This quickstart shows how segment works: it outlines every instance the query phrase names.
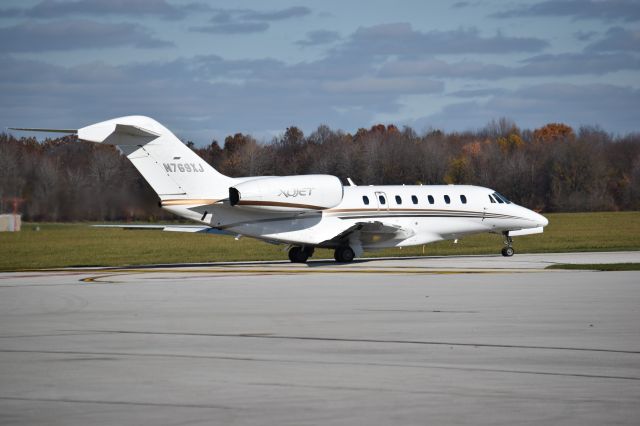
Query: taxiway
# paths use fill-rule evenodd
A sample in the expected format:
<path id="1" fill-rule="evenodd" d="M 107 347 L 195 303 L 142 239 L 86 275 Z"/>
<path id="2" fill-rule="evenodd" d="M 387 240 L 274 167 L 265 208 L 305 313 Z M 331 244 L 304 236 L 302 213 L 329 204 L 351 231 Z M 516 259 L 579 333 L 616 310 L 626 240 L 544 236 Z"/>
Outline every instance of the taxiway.
<path id="1" fill-rule="evenodd" d="M 544 270 L 551 263 L 601 263 L 640 262 L 640 252 L 517 255 L 507 260 L 501 256 L 472 256 L 371 260 L 345 265 L 319 261 L 304 265 L 274 262 L 166 265 L 148 267 L 71 269 L 0 274 L 0 424 L 98 425 L 125 424 L 231 424 L 246 425 L 365 424 L 372 425 L 473 424 L 636 424 L 640 416 L 640 273 Z"/>

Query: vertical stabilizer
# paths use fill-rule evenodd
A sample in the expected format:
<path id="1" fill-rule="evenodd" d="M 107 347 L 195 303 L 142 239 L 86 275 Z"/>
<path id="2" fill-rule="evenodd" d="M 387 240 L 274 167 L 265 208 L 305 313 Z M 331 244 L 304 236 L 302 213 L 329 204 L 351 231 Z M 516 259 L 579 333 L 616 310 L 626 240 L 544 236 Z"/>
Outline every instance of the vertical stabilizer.
<path id="1" fill-rule="evenodd" d="M 77 130 L 79 139 L 92 142 L 109 144 L 117 146 L 133 164 L 162 200 L 187 198 L 192 199 L 221 199 L 228 197 L 228 187 L 233 185 L 234 179 L 223 175 L 218 172 L 179 140 L 173 133 L 156 121 L 148 117 L 140 116 L 127 116 L 106 121 L 88 126 Z"/>

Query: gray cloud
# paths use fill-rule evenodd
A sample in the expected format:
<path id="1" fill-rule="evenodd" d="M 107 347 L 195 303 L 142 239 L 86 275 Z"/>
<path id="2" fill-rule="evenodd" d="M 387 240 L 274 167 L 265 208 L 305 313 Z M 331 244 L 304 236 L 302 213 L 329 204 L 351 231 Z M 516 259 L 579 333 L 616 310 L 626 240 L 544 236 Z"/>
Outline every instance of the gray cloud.
<path id="1" fill-rule="evenodd" d="M 357 55 L 405 55 L 409 56 L 431 54 L 459 54 L 470 53 L 481 54 L 485 53 L 502 54 L 517 52 L 537 52 L 550 45 L 547 41 L 535 38 L 525 37 L 510 37 L 500 34 L 490 37 L 482 37 L 477 29 L 461 29 L 450 31 L 435 31 L 423 32 L 415 30 L 407 23 L 395 23 L 359 28 L 341 48 L 346 54 Z"/>
<path id="2" fill-rule="evenodd" d="M 593 31 L 578 31 L 573 34 L 576 39 L 582 41 L 588 41 L 598 34 L 597 32 Z"/>
<path id="3" fill-rule="evenodd" d="M 9 8 L 5 9 L 0 9 L 0 18 L 9 18 L 22 16 L 24 13 L 24 9 L 16 8 Z"/>
<path id="4" fill-rule="evenodd" d="M 446 61 L 434 58 L 420 60 L 401 60 L 385 63 L 380 70 L 380 75 L 387 77 L 415 76 L 420 75 L 434 77 L 461 78 L 484 79 L 500 79 L 514 72 L 511 69 L 503 65 L 491 64 L 475 61 L 446 62 Z"/>
<path id="5" fill-rule="evenodd" d="M 237 131 L 262 133 L 268 129 L 281 130 L 293 124 L 309 131 L 322 123 L 329 123 L 333 126 L 348 128 L 370 122 L 374 113 L 397 112 L 401 106 L 397 99 L 404 93 L 430 93 L 441 90 L 443 84 L 426 80 L 407 82 L 396 80 L 367 81 L 364 77 L 355 91 L 345 92 L 338 90 L 341 80 L 313 78 L 299 74 L 290 66 L 276 60 L 228 61 L 216 56 L 184 58 L 166 63 L 155 62 L 116 66 L 100 63 L 68 67 L 47 65 L 38 61 L 20 60 L 4 55 L 0 69 L 0 125 L 8 126 L 23 123 L 26 115 L 39 126 L 81 125 L 127 114 L 143 114 L 153 116 L 183 136 L 201 143 L 208 142 L 212 136 L 220 138 Z"/>
<path id="6" fill-rule="evenodd" d="M 420 94 L 437 104 L 453 97 L 459 101 L 428 118 L 433 125 L 455 124 L 455 130 L 482 125 L 494 117 L 510 116 L 523 126 L 537 126 L 538 122 L 574 119 L 579 123 L 599 124 L 617 131 L 632 129 L 631 120 L 638 114 L 624 110 L 638 100 L 638 90 L 615 86 L 528 85 L 538 77 L 577 75 L 600 75 L 619 70 L 640 69 L 640 58 L 632 52 L 587 51 L 582 53 L 538 54 L 549 44 L 542 39 L 511 37 L 501 34 L 485 36 L 475 29 L 448 31 L 417 31 L 407 24 L 381 25 L 359 29 L 349 36 L 340 39 L 332 32 L 309 33 L 297 43 L 332 43 L 323 58 L 293 64 L 274 58 L 229 60 L 215 54 L 122 65 L 90 63 L 79 66 L 56 66 L 37 61 L 21 60 L 1 52 L 32 52 L 44 49 L 152 45 L 159 42 L 135 24 L 100 25 L 94 34 L 89 31 L 97 25 L 89 21 L 73 21 L 82 25 L 38 20 L 38 29 L 24 25 L 0 29 L 0 125 L 22 124 L 26 116 L 35 121 L 27 125 L 72 127 L 127 114 L 143 114 L 155 117 L 182 136 L 201 143 L 239 131 L 262 135 L 271 130 L 279 131 L 293 124 L 307 131 L 322 123 L 349 130 L 370 124 L 378 114 L 399 114 L 406 95 Z M 270 20 L 240 20 L 238 11 L 226 10 L 227 14 L 218 13 L 210 25 L 261 24 L 266 26 L 288 13 L 267 16 Z M 513 64 L 513 56 L 489 56 L 498 63 L 483 62 L 476 53 L 498 54 L 506 52 L 530 52 L 529 58 Z M 529 86 L 516 90 L 499 89 L 502 78 L 511 78 Z M 447 93 L 445 83 L 454 79 L 468 89 Z M 604 107 L 596 107 L 593 114 L 588 111 L 601 95 Z M 438 54 L 459 54 L 463 56 L 438 58 Z M 17 43 L 18 49 L 6 47 Z M 576 108 L 567 112 L 561 108 Z"/>
<path id="7" fill-rule="evenodd" d="M 298 7 L 291 7 L 284 9 L 273 11 L 260 11 L 250 10 L 242 11 L 239 15 L 240 19 L 244 20 L 265 21 L 275 21 L 288 19 L 310 15 L 311 11 L 308 7 L 296 6 Z"/>
<path id="8" fill-rule="evenodd" d="M 606 51 L 610 52 L 619 51 L 631 51 L 640 52 L 640 30 L 629 30 L 619 27 L 613 27 L 608 30 L 604 38 L 591 44 L 586 47 L 586 50 L 600 52 Z"/>
<path id="9" fill-rule="evenodd" d="M 380 75 L 391 78 L 396 77 L 423 76 L 441 78 L 453 78 L 487 80 L 496 80 L 504 78 L 525 78 L 551 76 L 580 75 L 600 75 L 623 70 L 640 70 L 640 59 L 632 55 L 621 53 L 591 53 L 569 53 L 537 55 L 521 61 L 523 65 L 515 66 L 506 66 L 498 64 L 490 64 L 477 61 L 470 61 L 448 62 L 433 58 L 421 60 L 399 60 L 387 63 L 380 68 Z"/>
<path id="10" fill-rule="evenodd" d="M 39 52 L 57 50 L 67 50 L 93 48 L 103 48 L 125 46 L 131 46 L 141 48 L 155 48 L 171 46 L 172 43 L 154 38 L 142 27 L 136 24 L 124 23 L 109 24 L 86 20 L 70 20 L 33 23 L 23 23 L 8 27 L 0 27 L 0 52 Z"/>
<path id="11" fill-rule="evenodd" d="M 328 44 L 332 43 L 339 40 L 340 36 L 338 32 L 334 31 L 322 30 L 317 30 L 306 33 L 306 39 L 299 40 L 295 43 L 301 46 L 314 46 Z"/>
<path id="12" fill-rule="evenodd" d="M 13 16 L 24 16 L 34 18 L 62 18 L 72 16 L 100 16 L 107 15 L 130 16 L 139 16 L 144 15 L 161 17 L 165 19 L 182 19 L 188 11 L 196 11 L 210 8 L 204 4 L 192 3 L 181 6 L 176 6 L 164 0 L 84 0 L 66 1 L 44 0 L 29 8 L 23 9 L 11 9 Z M 5 11 L 0 11 L 0 16 L 4 16 Z"/>
<path id="13" fill-rule="evenodd" d="M 311 10 L 306 7 L 297 6 L 278 10 L 268 11 L 261 11 L 246 9 L 216 9 L 214 16 L 210 19 L 211 25 L 190 27 L 191 31 L 221 34 L 234 34 L 263 32 L 268 30 L 270 22 L 278 21 L 305 16 L 310 14 Z"/>
<path id="14" fill-rule="evenodd" d="M 535 128 L 550 122 L 564 122 L 574 127 L 582 125 L 601 125 L 605 128 L 613 128 L 620 132 L 628 132 L 637 131 L 637 123 L 640 119 L 640 111 L 637 107 L 640 103 L 640 90 L 629 87 L 604 84 L 587 84 L 583 85 L 551 83 L 527 86 L 511 91 L 499 90 L 485 101 L 468 101 L 452 104 L 443 108 L 440 112 L 413 122 L 414 126 L 419 129 L 431 126 L 438 128 L 453 129 L 470 129 L 483 127 L 489 120 L 505 116 L 515 120 L 521 127 Z"/>
<path id="15" fill-rule="evenodd" d="M 269 29 L 269 24 L 265 22 L 230 22 L 228 23 L 223 23 L 205 26 L 199 26 L 189 27 L 190 31 L 211 33 L 216 34 L 246 34 L 264 32 Z"/>
<path id="16" fill-rule="evenodd" d="M 447 95 L 463 98 L 480 98 L 491 97 L 493 96 L 507 94 L 508 92 L 507 90 L 500 88 L 486 88 L 482 89 L 469 89 L 452 92 Z"/>
<path id="17" fill-rule="evenodd" d="M 400 98 L 406 94 L 436 95 L 444 91 L 444 83 L 432 74 L 405 77 L 376 75 L 370 64 L 362 63 L 355 69 L 346 62 L 341 64 L 320 61 L 290 65 L 275 59 L 230 60 L 214 55 L 182 58 L 168 62 L 150 62 L 116 66 L 100 63 L 68 67 L 48 65 L 39 61 L 19 60 L 5 54 L 0 59 L 4 66 L 0 68 L 0 126 L 22 124 L 26 115 L 36 121 L 25 124 L 41 126 L 76 126 L 128 114 L 143 114 L 153 116 L 184 137 L 207 144 L 211 137 L 223 138 L 227 134 L 239 131 L 264 135 L 268 129 L 280 131 L 293 123 L 308 132 L 322 122 L 349 130 L 370 124 L 374 119 L 374 114 L 399 112 L 401 107 Z M 535 127 L 550 121 L 565 121 L 572 125 L 599 123 L 608 129 L 619 131 L 637 130 L 640 91 L 632 88 L 610 85 L 541 84 L 514 90 L 483 88 L 453 92 L 448 95 L 468 100 L 444 107 L 441 112 L 412 123 L 419 130 L 430 125 L 456 130 L 484 126 L 490 119 L 507 115 L 524 127 Z M 445 74 L 463 63 L 435 63 L 430 66 Z M 467 68 L 484 72 L 481 65 L 470 63 Z M 323 73 L 323 66 L 333 70 L 333 74 Z"/>
<path id="18" fill-rule="evenodd" d="M 445 85 L 440 81 L 436 81 L 424 78 L 398 78 L 394 79 L 384 78 L 363 77 L 347 80 L 326 82 L 323 87 L 330 92 L 335 93 L 377 93 L 410 94 L 438 93 L 443 91 Z"/>
<path id="19" fill-rule="evenodd" d="M 286 65 L 282 62 L 274 59 L 247 59 L 233 60 L 225 59 L 217 55 L 208 55 L 186 58 L 181 58 L 168 62 L 151 62 L 132 64 L 118 67 L 134 79 L 155 78 L 162 79 L 177 75 L 185 75 L 194 80 L 211 81 L 226 81 L 273 79 L 285 72 Z"/>
<path id="20" fill-rule="evenodd" d="M 522 5 L 509 10 L 492 14 L 491 17 L 506 18 L 536 16 L 562 16 L 571 17 L 575 19 L 587 19 L 620 20 L 631 22 L 640 20 L 640 8 L 637 0 L 550 0 L 532 4 Z"/>
<path id="21" fill-rule="evenodd" d="M 636 70 L 640 69 L 640 58 L 626 54 L 602 53 L 565 53 L 561 54 L 535 56 L 522 61 L 526 65 L 516 68 L 516 73 L 532 76 L 559 75 L 600 75 L 623 70 Z"/>

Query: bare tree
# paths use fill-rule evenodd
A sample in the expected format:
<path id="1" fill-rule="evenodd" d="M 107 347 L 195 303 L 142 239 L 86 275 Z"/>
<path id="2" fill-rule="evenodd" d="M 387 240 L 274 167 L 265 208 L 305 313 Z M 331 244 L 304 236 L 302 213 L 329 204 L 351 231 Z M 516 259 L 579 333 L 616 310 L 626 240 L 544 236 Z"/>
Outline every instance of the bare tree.
<path id="1" fill-rule="evenodd" d="M 463 183 L 487 186 L 504 193 L 517 202 L 543 211 L 578 211 L 638 209 L 640 204 L 640 134 L 634 133 L 616 138 L 597 127 L 583 127 L 577 132 L 563 123 L 552 123 L 535 130 L 521 130 L 512 121 L 502 118 L 475 132 L 449 133 L 432 129 L 419 136 L 408 126 L 400 130 L 395 126 L 379 124 L 352 134 L 335 131 L 324 125 L 306 137 L 299 128 L 292 126 L 269 143 L 259 143 L 251 136 L 238 133 L 226 137 L 223 149 L 215 141 L 200 149 L 190 143 L 190 148 L 223 173 L 234 176 L 328 173 L 344 179 L 350 177 L 360 184 L 417 184 Z M 10 135 L 0 134 L 0 196 L 24 198 L 23 212 L 26 220 L 153 220 L 172 216 L 157 207 L 157 196 L 126 158 L 113 147 L 79 142 L 73 137 L 46 140 L 40 143 L 30 138 L 16 139 Z"/>

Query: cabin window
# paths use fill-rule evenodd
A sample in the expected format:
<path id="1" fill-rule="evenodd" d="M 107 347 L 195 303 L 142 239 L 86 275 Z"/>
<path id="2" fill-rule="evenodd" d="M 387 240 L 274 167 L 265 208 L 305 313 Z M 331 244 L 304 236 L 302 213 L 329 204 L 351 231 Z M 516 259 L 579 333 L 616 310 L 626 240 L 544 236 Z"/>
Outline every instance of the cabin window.
<path id="1" fill-rule="evenodd" d="M 402 200 L 400 196 L 398 195 L 396 195 L 395 198 L 396 203 L 399 205 L 403 204 L 402 203 Z"/>
<path id="2" fill-rule="evenodd" d="M 434 197 L 432 195 L 428 195 L 428 200 L 429 204 L 434 204 Z"/>
<path id="3" fill-rule="evenodd" d="M 418 204 L 418 200 L 417 196 L 413 195 L 411 197 L 413 204 Z"/>
<path id="4" fill-rule="evenodd" d="M 444 195 L 444 200 L 446 204 L 450 204 L 450 200 L 451 201 L 449 196 L 448 195 Z"/>
<path id="5" fill-rule="evenodd" d="M 368 196 L 364 195 L 362 198 L 365 205 L 369 205 L 369 201 L 370 203 Z"/>
<path id="6" fill-rule="evenodd" d="M 463 204 L 466 204 L 467 203 L 467 199 L 465 195 L 460 195 L 460 199 Z"/>
<path id="7" fill-rule="evenodd" d="M 385 197 L 383 195 L 379 195 L 379 201 L 381 205 L 385 205 L 386 203 Z"/>
<path id="8" fill-rule="evenodd" d="M 489 194 L 488 196 L 491 202 L 492 203 L 496 203 L 496 202 L 492 196 L 492 195 Z"/>

